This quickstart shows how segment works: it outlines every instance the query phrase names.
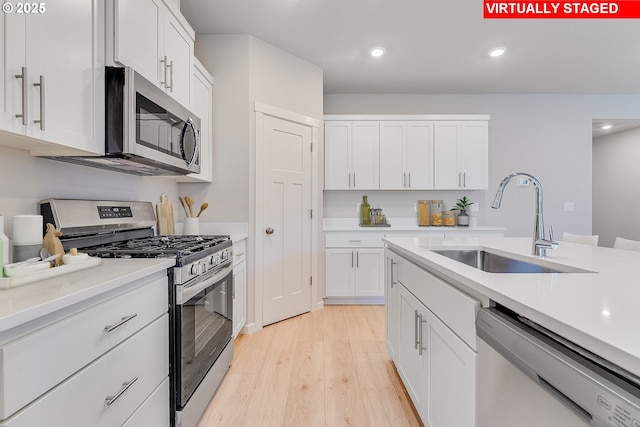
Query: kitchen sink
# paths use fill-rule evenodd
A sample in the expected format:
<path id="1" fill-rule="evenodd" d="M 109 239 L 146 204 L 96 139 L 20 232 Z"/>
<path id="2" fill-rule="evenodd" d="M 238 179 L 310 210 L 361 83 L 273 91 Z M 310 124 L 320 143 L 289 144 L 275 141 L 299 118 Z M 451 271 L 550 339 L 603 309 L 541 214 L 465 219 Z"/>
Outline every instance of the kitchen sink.
<path id="1" fill-rule="evenodd" d="M 448 249 L 444 250 L 432 250 L 433 252 L 486 272 L 493 273 L 570 273 L 590 272 L 588 271 L 566 266 L 552 267 L 529 262 L 501 255 L 484 250 L 472 250 L 468 249 L 460 250 L 455 250 Z"/>

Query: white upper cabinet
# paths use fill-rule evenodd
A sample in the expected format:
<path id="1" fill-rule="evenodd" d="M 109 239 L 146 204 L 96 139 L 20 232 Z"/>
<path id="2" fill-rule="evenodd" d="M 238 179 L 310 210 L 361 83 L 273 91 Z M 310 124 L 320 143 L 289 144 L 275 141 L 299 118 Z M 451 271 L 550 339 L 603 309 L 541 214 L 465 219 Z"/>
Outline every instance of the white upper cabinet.
<path id="1" fill-rule="evenodd" d="M 435 122 L 435 179 L 434 186 L 438 189 L 488 189 L 488 123 L 484 121 L 453 121 L 449 122 Z"/>
<path id="2" fill-rule="evenodd" d="M 200 173 L 183 176 L 177 178 L 177 182 L 212 182 L 213 171 L 212 166 L 213 161 L 212 154 L 212 122 L 213 100 L 213 78 L 198 60 L 194 58 L 194 71 L 192 87 L 192 104 L 191 111 L 201 120 L 200 133 L 200 156 L 199 160 L 200 168 Z"/>
<path id="3" fill-rule="evenodd" d="M 465 116 L 433 115 L 416 116 L 325 116 L 325 190 L 361 189 L 402 190 L 415 190 L 486 189 L 488 185 L 488 116 L 482 115 Z"/>
<path id="4" fill-rule="evenodd" d="M 325 122 L 325 189 L 379 189 L 379 123 L 368 121 L 339 121 L 339 122 Z"/>
<path id="5" fill-rule="evenodd" d="M 81 2 L 48 4 L 42 3 L 36 4 L 40 13 L 3 13 L 0 18 L 0 52 L 2 59 L 0 98 L 3 102 L 0 113 L 0 130 L 16 135 L 30 137 L 29 141 L 8 137 L 0 138 L 3 145 L 30 150 L 31 154 L 44 155 L 104 154 L 104 25 L 104 11 L 99 0 Z M 28 3 L 19 3 L 26 8 Z"/>
<path id="6" fill-rule="evenodd" d="M 380 189 L 414 189 L 418 190 L 433 189 L 433 122 L 427 121 L 382 121 L 380 125 Z"/>
<path id="7" fill-rule="evenodd" d="M 131 67 L 159 87 L 163 89 L 183 105 L 191 106 L 191 86 L 193 70 L 194 33 L 175 5 L 158 0 L 113 0 L 113 35 L 112 46 L 108 40 L 107 52 L 112 54 L 112 62 Z"/>

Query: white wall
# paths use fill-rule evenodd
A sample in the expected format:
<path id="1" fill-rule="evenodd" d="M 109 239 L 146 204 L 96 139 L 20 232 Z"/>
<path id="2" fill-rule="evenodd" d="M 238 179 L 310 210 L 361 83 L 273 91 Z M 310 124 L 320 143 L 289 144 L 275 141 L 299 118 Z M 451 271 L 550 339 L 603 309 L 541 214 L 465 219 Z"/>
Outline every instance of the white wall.
<path id="1" fill-rule="evenodd" d="M 638 159 L 640 159 L 640 127 L 626 131 L 593 139 L 593 234 L 599 234 L 599 245 L 612 247 L 617 236 L 634 240 L 640 240 L 640 227 L 636 219 L 640 210 L 640 198 L 637 190 L 640 179 L 640 168 L 638 168 Z"/>
<path id="2" fill-rule="evenodd" d="M 215 78 L 213 124 L 213 184 L 180 183 L 180 192 L 194 194 L 197 199 L 209 201 L 210 207 L 201 217 L 204 221 L 249 223 L 248 257 L 247 322 L 250 330 L 261 327 L 261 302 L 256 297 L 255 260 L 253 256 L 255 237 L 255 164 L 255 102 L 265 104 L 321 120 L 323 112 L 322 81 L 322 69 L 252 36 L 242 35 L 203 35 L 197 37 L 195 48 L 196 56 Z"/>
<path id="3" fill-rule="evenodd" d="M 453 95 L 439 94 L 395 95 L 368 95 L 326 94 L 324 101 L 324 114 L 489 114 L 491 118 L 489 128 L 489 191 L 475 191 L 472 198 L 480 204 L 480 224 L 506 226 L 509 236 L 530 236 L 533 230 L 534 188 L 518 188 L 513 181 L 506 189 L 501 210 L 488 209 L 495 189 L 503 177 L 512 172 L 529 172 L 543 183 L 545 219 L 547 227 L 552 225 L 557 238 L 565 231 L 581 234 L 591 234 L 592 222 L 591 205 L 592 153 L 591 122 L 593 118 L 640 118 L 640 95 L 584 95 L 488 94 Z M 325 191 L 325 215 L 336 215 L 342 208 L 355 213 L 350 197 Z M 385 196 L 385 192 L 378 192 L 373 203 L 384 208 L 386 203 L 405 203 L 412 207 L 417 195 L 409 192 L 401 196 Z M 564 202 L 574 202 L 574 212 L 564 212 Z M 420 198 L 430 199 L 429 192 L 421 192 Z M 457 192 L 451 192 L 450 200 L 459 197 Z"/>
<path id="4" fill-rule="evenodd" d="M 180 194 L 192 194 L 199 203 L 206 201 L 210 206 L 200 217 L 203 222 L 248 222 L 250 213 L 249 202 L 250 172 L 249 166 L 251 130 L 250 103 L 250 36 L 246 35 L 221 36 L 198 36 L 195 47 L 195 54 L 209 72 L 214 76 L 212 130 L 213 143 L 212 150 L 213 180 L 211 184 L 199 184 L 183 183 L 179 184 Z"/>
<path id="5" fill-rule="evenodd" d="M 25 151 L 0 146 L 0 215 L 5 216 L 5 229 L 8 236 L 12 237 L 11 216 L 18 214 L 38 214 L 38 201 L 47 198 L 61 198 L 106 200 L 143 201 L 159 202 L 161 194 L 166 193 L 172 201 L 177 202 L 177 185 L 174 179 L 166 177 L 142 177 L 113 172 L 46 159 L 32 157 Z M 5 137 L 0 133 L 0 138 Z"/>

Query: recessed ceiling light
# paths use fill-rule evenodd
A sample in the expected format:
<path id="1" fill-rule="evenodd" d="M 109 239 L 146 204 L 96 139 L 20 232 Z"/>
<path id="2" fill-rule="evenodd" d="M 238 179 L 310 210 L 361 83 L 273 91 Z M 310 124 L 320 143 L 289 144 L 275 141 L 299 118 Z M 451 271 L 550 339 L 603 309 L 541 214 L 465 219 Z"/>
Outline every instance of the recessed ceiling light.
<path id="1" fill-rule="evenodd" d="M 386 50 L 382 47 L 373 47 L 369 52 L 372 57 L 380 57 L 384 55 L 385 51 Z"/>
<path id="2" fill-rule="evenodd" d="M 607 130 L 612 128 L 612 125 L 611 124 L 608 124 L 604 125 L 600 128 L 603 130 Z"/>
<path id="3" fill-rule="evenodd" d="M 494 57 L 498 57 L 502 55 L 506 52 L 506 48 L 502 47 L 497 47 L 492 49 L 488 52 L 489 56 Z"/>

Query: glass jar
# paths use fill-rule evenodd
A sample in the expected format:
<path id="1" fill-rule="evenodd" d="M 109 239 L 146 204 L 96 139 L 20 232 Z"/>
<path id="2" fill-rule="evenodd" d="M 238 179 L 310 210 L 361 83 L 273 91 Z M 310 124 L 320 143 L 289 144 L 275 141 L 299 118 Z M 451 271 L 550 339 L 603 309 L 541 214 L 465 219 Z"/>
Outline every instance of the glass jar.
<path id="1" fill-rule="evenodd" d="M 429 209 L 429 204 L 430 200 L 418 200 L 418 226 L 430 226 Z"/>
<path id="2" fill-rule="evenodd" d="M 443 204 L 442 200 L 431 200 L 429 205 L 430 217 L 430 226 L 442 226 L 443 224 L 442 208 Z"/>
<path id="3" fill-rule="evenodd" d="M 455 226 L 456 224 L 456 219 L 455 212 L 450 210 L 448 211 L 443 212 L 443 225 L 446 226 Z"/>

